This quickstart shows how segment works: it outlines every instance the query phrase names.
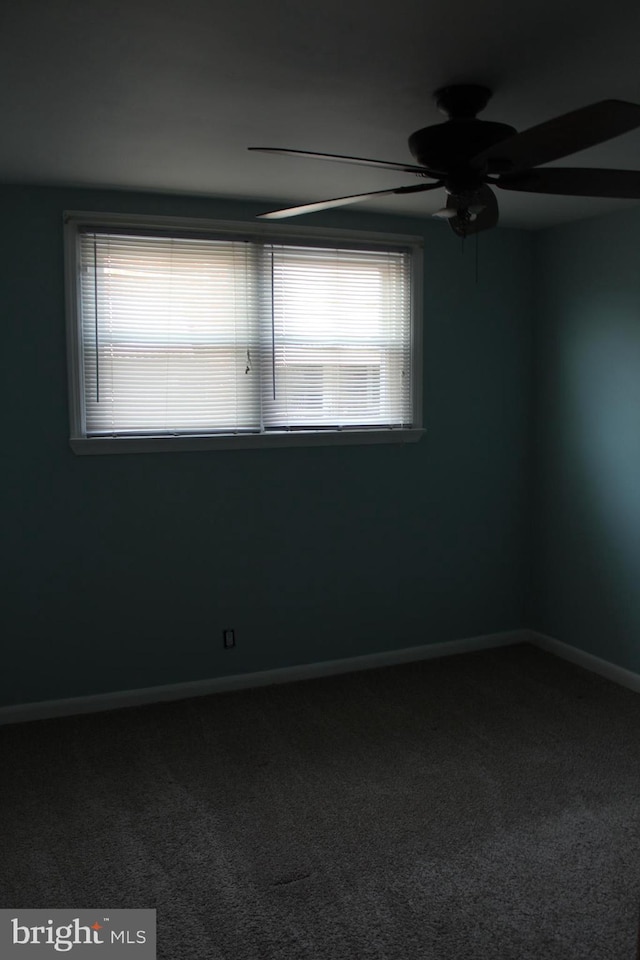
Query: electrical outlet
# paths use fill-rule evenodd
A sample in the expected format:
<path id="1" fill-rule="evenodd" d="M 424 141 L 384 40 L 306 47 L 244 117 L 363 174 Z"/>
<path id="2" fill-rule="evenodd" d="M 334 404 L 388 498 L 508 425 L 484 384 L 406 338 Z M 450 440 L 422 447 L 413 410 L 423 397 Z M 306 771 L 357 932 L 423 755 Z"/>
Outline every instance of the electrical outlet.
<path id="1" fill-rule="evenodd" d="M 227 649 L 233 648 L 235 645 L 235 629 L 223 629 L 223 639 L 224 647 Z"/>

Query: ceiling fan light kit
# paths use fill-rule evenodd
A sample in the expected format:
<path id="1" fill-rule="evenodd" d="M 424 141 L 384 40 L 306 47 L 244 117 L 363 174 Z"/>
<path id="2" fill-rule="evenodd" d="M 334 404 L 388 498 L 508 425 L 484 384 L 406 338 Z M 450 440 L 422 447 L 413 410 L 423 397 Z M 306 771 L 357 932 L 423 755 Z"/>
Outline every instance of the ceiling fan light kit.
<path id="1" fill-rule="evenodd" d="M 345 205 L 385 195 L 422 192 L 443 187 L 447 194 L 446 206 L 433 216 L 446 220 L 454 233 L 463 237 L 496 226 L 499 217 L 498 204 L 492 188 L 538 193 L 629 199 L 640 199 L 640 171 L 607 169 L 546 167 L 541 166 L 593 146 L 640 127 L 640 105 L 619 100 L 604 100 L 560 116 L 519 133 L 510 125 L 476 118 L 492 97 L 492 91 L 484 85 L 459 84 L 440 88 L 434 95 L 437 106 L 447 117 L 446 121 L 417 130 L 408 138 L 409 150 L 417 163 L 400 163 L 282 148 L 252 147 L 248 150 L 361 165 L 402 172 L 433 181 L 285 208 L 259 215 L 264 219 L 282 219 Z"/>

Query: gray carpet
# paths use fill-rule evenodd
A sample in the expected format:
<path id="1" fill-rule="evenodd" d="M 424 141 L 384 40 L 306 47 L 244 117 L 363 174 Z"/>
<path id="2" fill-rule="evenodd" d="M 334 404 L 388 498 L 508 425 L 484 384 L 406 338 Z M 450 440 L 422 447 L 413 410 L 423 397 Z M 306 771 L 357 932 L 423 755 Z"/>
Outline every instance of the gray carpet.
<path id="1" fill-rule="evenodd" d="M 640 898 L 640 696 L 525 644 L 409 665 L 109 713 L 28 723 L 0 729 L 0 760 L 3 772 L 0 907 L 157 908 L 159 960 L 544 960 L 633 960 Z"/>

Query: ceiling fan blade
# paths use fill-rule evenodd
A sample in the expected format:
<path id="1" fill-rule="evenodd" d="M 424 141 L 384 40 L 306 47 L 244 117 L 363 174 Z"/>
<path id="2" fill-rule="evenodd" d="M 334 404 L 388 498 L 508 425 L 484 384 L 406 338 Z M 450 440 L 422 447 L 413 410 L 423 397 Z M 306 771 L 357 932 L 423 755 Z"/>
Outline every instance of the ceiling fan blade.
<path id="1" fill-rule="evenodd" d="M 442 186 L 442 181 L 431 184 L 425 184 L 413 185 L 338 198 L 281 209 L 258 215 L 258 219 L 282 219 L 325 210 L 366 200 L 373 197 L 396 194 L 413 193 L 427 191 Z"/>
<path id="2" fill-rule="evenodd" d="M 503 189 L 537 193 L 629 199 L 640 199 L 640 171 L 609 169 L 551 167 L 503 175 L 494 183 Z"/>
<path id="3" fill-rule="evenodd" d="M 473 157 L 474 167 L 479 162 L 490 161 L 489 170 L 495 172 L 526 169 L 556 160 L 616 137 L 640 126 L 640 105 L 610 98 L 555 118 L 510 137 Z"/>
<path id="4" fill-rule="evenodd" d="M 448 196 L 446 209 L 454 211 L 454 216 L 448 219 L 450 227 L 458 236 L 465 237 L 496 226 L 499 218 L 499 212 L 497 200 L 491 188 L 485 185 L 475 192 L 469 204 L 461 203 L 461 198 L 453 195 Z M 476 213 L 471 212 L 477 207 L 483 208 Z"/>
<path id="5" fill-rule="evenodd" d="M 318 153 L 307 151 L 265 147 L 249 147 L 247 150 L 276 154 L 348 163 L 422 175 L 428 174 L 427 168 L 409 163 L 398 163 L 355 157 Z"/>

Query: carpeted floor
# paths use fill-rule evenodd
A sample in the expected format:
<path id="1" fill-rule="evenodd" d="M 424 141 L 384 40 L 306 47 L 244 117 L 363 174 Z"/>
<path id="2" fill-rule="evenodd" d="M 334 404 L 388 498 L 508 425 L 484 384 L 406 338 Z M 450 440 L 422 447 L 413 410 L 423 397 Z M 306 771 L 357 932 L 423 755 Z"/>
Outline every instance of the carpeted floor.
<path id="1" fill-rule="evenodd" d="M 159 960 L 533 960 L 633 960 L 640 898 L 640 696 L 529 646 L 523 645 L 347 675 L 101 714 L 21 724 L 0 729 L 1 796 L 0 907 L 157 908 Z"/>

